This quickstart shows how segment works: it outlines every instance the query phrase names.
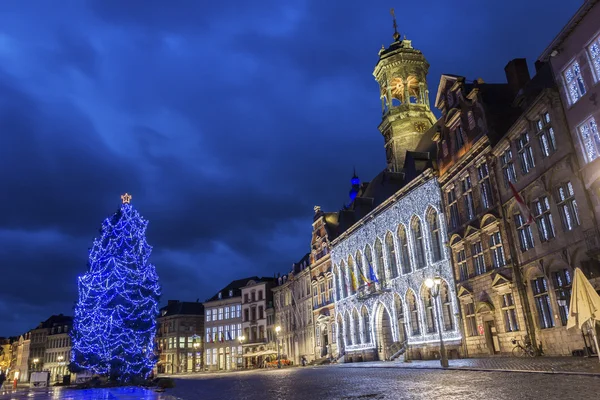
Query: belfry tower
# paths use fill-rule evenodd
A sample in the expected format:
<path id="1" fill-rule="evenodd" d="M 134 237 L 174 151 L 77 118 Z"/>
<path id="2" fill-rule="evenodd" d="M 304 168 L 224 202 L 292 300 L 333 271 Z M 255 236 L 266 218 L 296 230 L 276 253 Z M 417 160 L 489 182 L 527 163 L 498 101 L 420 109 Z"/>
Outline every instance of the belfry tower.
<path id="1" fill-rule="evenodd" d="M 422 53 L 412 47 L 411 41 L 401 37 L 397 30 L 396 18 L 392 8 L 391 13 L 393 18 L 394 32 L 393 36 L 394 41 L 387 49 L 383 46 L 379 53 L 379 59 L 373 74 L 380 87 L 380 96 L 382 107 L 382 121 L 378 127 L 383 136 L 388 169 L 395 172 L 402 171 L 407 151 L 415 150 L 423 134 L 427 130 L 435 123 L 436 119 L 430 109 L 429 94 L 426 78 L 429 69 L 429 65 Z"/>

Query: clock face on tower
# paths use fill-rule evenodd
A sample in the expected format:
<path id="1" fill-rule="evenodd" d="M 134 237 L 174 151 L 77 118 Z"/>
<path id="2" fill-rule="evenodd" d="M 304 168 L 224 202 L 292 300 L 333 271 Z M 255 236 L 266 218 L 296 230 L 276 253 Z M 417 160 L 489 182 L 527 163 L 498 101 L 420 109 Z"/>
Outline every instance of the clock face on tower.
<path id="1" fill-rule="evenodd" d="M 414 128 L 417 132 L 422 133 L 426 131 L 426 127 L 425 123 L 421 122 L 415 122 L 414 124 Z"/>

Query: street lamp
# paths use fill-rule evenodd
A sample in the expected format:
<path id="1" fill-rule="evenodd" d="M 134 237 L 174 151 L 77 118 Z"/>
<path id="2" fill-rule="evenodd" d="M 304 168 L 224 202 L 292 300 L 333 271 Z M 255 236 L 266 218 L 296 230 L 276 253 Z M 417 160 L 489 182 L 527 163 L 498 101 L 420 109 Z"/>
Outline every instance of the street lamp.
<path id="1" fill-rule="evenodd" d="M 438 305 L 438 298 L 442 281 L 441 277 L 434 277 L 433 279 L 429 278 L 425 280 L 426 287 L 430 289 L 431 294 L 434 299 L 436 316 L 439 337 L 440 343 L 440 361 L 443 368 L 448 368 L 448 361 L 442 336 L 441 325 L 440 313 Z"/>
<path id="2" fill-rule="evenodd" d="M 246 339 L 244 335 L 242 335 L 238 337 L 238 339 L 240 343 L 240 345 L 244 346 L 243 345 L 243 343 L 245 339 Z M 243 359 L 242 361 L 242 368 L 243 366 Z M 242 356 L 243 358 L 243 355 Z"/>
<path id="3" fill-rule="evenodd" d="M 275 328 L 275 330 L 277 337 L 277 350 L 278 366 L 279 370 L 281 367 L 280 348 L 279 335 L 281 329 L 280 325 Z"/>
<path id="4" fill-rule="evenodd" d="M 38 358 L 34 358 L 33 360 L 34 366 L 34 371 L 37 371 L 37 364 L 39 363 L 39 359 Z"/>

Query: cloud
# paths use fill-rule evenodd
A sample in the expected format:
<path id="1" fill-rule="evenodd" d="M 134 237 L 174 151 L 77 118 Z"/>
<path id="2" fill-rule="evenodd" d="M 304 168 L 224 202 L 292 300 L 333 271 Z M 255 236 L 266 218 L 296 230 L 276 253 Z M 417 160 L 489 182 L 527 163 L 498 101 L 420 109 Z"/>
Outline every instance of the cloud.
<path id="1" fill-rule="evenodd" d="M 389 45 L 392 31 L 387 1 L 338 3 L 311 0 L 288 2 L 267 0 L 257 3 L 226 0 L 213 3 L 180 0 L 175 8 L 160 1 L 132 1 L 92 0 L 59 8 L 41 3 L 33 9 L 18 2 L 5 2 L 0 20 L 0 168 L 3 172 L 0 205 L 5 211 L 0 219 L 0 262 L 10 284 L 0 292 L 1 334 L 20 334 L 54 313 L 70 313 L 76 297 L 76 277 L 86 271 L 87 251 L 103 219 L 115 211 L 125 190 L 133 195 L 133 204 L 149 222 L 147 234 L 163 289 L 163 299 L 202 300 L 239 277 L 285 272 L 309 250 L 313 205 L 336 211 L 346 201 L 352 167 L 367 181 L 384 166 L 383 139 L 377 129 L 381 114 L 377 85 L 372 74 L 381 44 Z M 528 9 L 542 9 L 544 19 L 531 20 L 530 13 L 506 13 L 524 6 L 515 0 L 501 6 L 464 1 L 458 6 L 439 1 L 406 4 L 396 10 L 399 27 L 431 63 L 429 86 L 433 97 L 440 73 L 455 73 L 503 82 L 503 66 L 511 57 L 536 57 L 544 43 L 548 43 L 577 7 L 569 4 L 549 8 L 540 0 L 527 5 Z M 526 31 L 531 41 L 521 40 Z"/>

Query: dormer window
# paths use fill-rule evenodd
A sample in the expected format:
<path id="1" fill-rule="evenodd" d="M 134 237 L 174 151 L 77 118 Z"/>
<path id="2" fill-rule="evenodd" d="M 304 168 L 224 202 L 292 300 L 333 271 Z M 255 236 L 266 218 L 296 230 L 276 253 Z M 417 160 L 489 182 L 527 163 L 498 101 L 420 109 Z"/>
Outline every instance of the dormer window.
<path id="1" fill-rule="evenodd" d="M 446 95 L 447 99 L 448 107 L 452 107 L 454 104 L 454 98 L 452 92 L 448 91 Z"/>
<path id="2" fill-rule="evenodd" d="M 233 290 L 229 290 L 229 297 L 233 297 Z"/>
<path id="3" fill-rule="evenodd" d="M 220 291 L 218 294 L 218 299 L 222 299 L 222 294 Z"/>

